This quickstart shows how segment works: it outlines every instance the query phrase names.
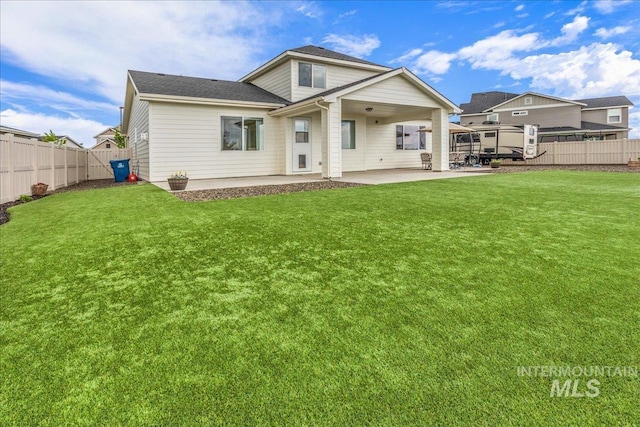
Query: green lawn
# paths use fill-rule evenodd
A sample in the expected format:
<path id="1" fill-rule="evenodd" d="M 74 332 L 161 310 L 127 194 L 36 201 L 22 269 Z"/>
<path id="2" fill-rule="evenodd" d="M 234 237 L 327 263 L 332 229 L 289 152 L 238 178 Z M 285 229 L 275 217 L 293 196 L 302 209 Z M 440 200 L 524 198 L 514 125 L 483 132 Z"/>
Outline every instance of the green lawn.
<path id="1" fill-rule="evenodd" d="M 536 172 L 443 180 L 187 204 L 150 185 L 60 194 L 11 208 L 11 221 L 0 227 L 2 329 L 0 425 L 339 425 L 637 425 L 640 419 L 640 377 L 599 377 L 598 397 L 549 397 L 554 378 L 517 376 L 519 366 L 640 366 L 640 174 L 583 172 Z M 579 378 L 579 392 L 585 392 L 587 377 Z"/>

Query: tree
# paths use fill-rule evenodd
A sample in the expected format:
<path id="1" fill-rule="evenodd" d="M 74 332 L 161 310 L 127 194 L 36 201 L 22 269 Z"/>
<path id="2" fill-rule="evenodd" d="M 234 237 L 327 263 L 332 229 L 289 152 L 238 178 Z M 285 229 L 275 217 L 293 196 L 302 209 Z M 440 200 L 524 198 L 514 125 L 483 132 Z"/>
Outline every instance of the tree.
<path id="1" fill-rule="evenodd" d="M 126 136 L 122 134 L 116 128 L 114 136 L 114 140 L 118 148 L 125 148 L 126 146 Z"/>
<path id="2" fill-rule="evenodd" d="M 66 144 L 66 140 L 64 138 L 60 138 L 50 129 L 49 133 L 45 132 L 43 137 L 42 139 L 44 142 L 48 142 L 53 143 L 58 145 L 62 145 Z"/>

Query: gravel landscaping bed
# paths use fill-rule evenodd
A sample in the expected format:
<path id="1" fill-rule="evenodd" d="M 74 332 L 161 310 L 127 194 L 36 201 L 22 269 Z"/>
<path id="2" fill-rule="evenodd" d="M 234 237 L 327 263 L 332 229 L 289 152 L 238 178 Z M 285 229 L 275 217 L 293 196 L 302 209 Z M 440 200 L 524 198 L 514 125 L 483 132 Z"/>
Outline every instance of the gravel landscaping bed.
<path id="1" fill-rule="evenodd" d="M 266 195 L 283 194 L 298 192 L 362 186 L 365 184 L 331 181 L 321 181 L 302 183 L 275 185 L 267 185 L 248 187 L 188 191 L 176 192 L 175 196 L 185 201 L 201 201 L 227 199 L 249 197 Z"/>

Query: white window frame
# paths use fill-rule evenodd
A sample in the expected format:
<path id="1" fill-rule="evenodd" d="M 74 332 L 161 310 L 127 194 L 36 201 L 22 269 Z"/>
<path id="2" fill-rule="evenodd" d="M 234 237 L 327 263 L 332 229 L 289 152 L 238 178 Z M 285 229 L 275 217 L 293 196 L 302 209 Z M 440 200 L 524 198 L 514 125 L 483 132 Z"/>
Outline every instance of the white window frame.
<path id="1" fill-rule="evenodd" d="M 303 87 L 318 88 L 325 89 L 326 87 L 327 73 L 326 66 L 322 65 L 305 62 L 298 62 L 298 86 Z M 300 82 L 300 65 L 309 65 L 311 68 L 311 80 L 310 85 L 302 85 Z M 324 74 L 324 78 L 322 82 L 322 85 L 316 84 L 316 73 L 318 70 L 322 69 Z"/>
<path id="2" fill-rule="evenodd" d="M 220 145 L 220 150 L 232 152 L 237 151 L 264 151 L 264 118 L 260 117 L 225 116 L 220 116 L 220 123 L 221 127 L 220 132 L 221 136 Z M 241 120 L 241 147 L 238 149 L 225 149 L 225 135 L 224 120 L 227 119 Z M 256 149 L 247 149 L 247 138 L 245 126 L 245 121 L 249 121 L 247 120 L 261 121 L 261 125 L 256 129 Z"/>
<path id="3" fill-rule="evenodd" d="M 499 114 L 497 113 L 491 113 L 486 116 L 486 121 L 499 121 Z"/>
<path id="4" fill-rule="evenodd" d="M 514 111 L 512 112 L 512 116 L 526 116 L 528 115 L 528 111 L 526 110 L 522 110 L 518 111 Z"/>
<path id="5" fill-rule="evenodd" d="M 607 123 L 622 123 L 622 108 L 613 108 L 607 110 Z M 610 118 L 618 116 L 618 120 L 613 120 Z"/>
<path id="6" fill-rule="evenodd" d="M 420 130 L 425 128 L 425 126 L 415 125 L 396 125 L 396 150 L 426 150 L 426 132 L 417 132 Z M 416 133 L 419 133 L 418 148 L 407 148 L 407 145 L 405 141 L 406 136 L 407 132 L 405 128 L 408 127 L 414 128 L 413 127 L 417 128 Z M 401 147 L 398 143 L 398 128 L 402 128 L 401 134 L 402 142 Z"/>
<path id="7" fill-rule="evenodd" d="M 525 97 L 524 100 L 524 105 L 531 105 L 533 104 L 533 100 L 532 97 Z"/>
<path id="8" fill-rule="evenodd" d="M 341 124 L 342 144 L 342 150 L 356 150 L 356 120 L 342 120 Z M 345 134 L 343 130 L 342 131 L 342 126 L 347 123 L 351 124 L 350 125 L 349 139 L 354 138 L 349 141 L 345 141 Z M 349 146 L 345 146 L 345 142 L 350 142 Z"/>

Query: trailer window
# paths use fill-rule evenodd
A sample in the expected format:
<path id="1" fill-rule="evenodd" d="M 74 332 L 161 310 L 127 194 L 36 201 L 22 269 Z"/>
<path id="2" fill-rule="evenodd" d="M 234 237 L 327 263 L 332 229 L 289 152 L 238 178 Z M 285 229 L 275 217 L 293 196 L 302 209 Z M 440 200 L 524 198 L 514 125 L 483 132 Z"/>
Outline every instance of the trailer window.
<path id="1" fill-rule="evenodd" d="M 485 134 L 484 132 L 484 137 L 491 138 L 495 138 L 496 136 L 496 132 L 486 132 Z"/>

